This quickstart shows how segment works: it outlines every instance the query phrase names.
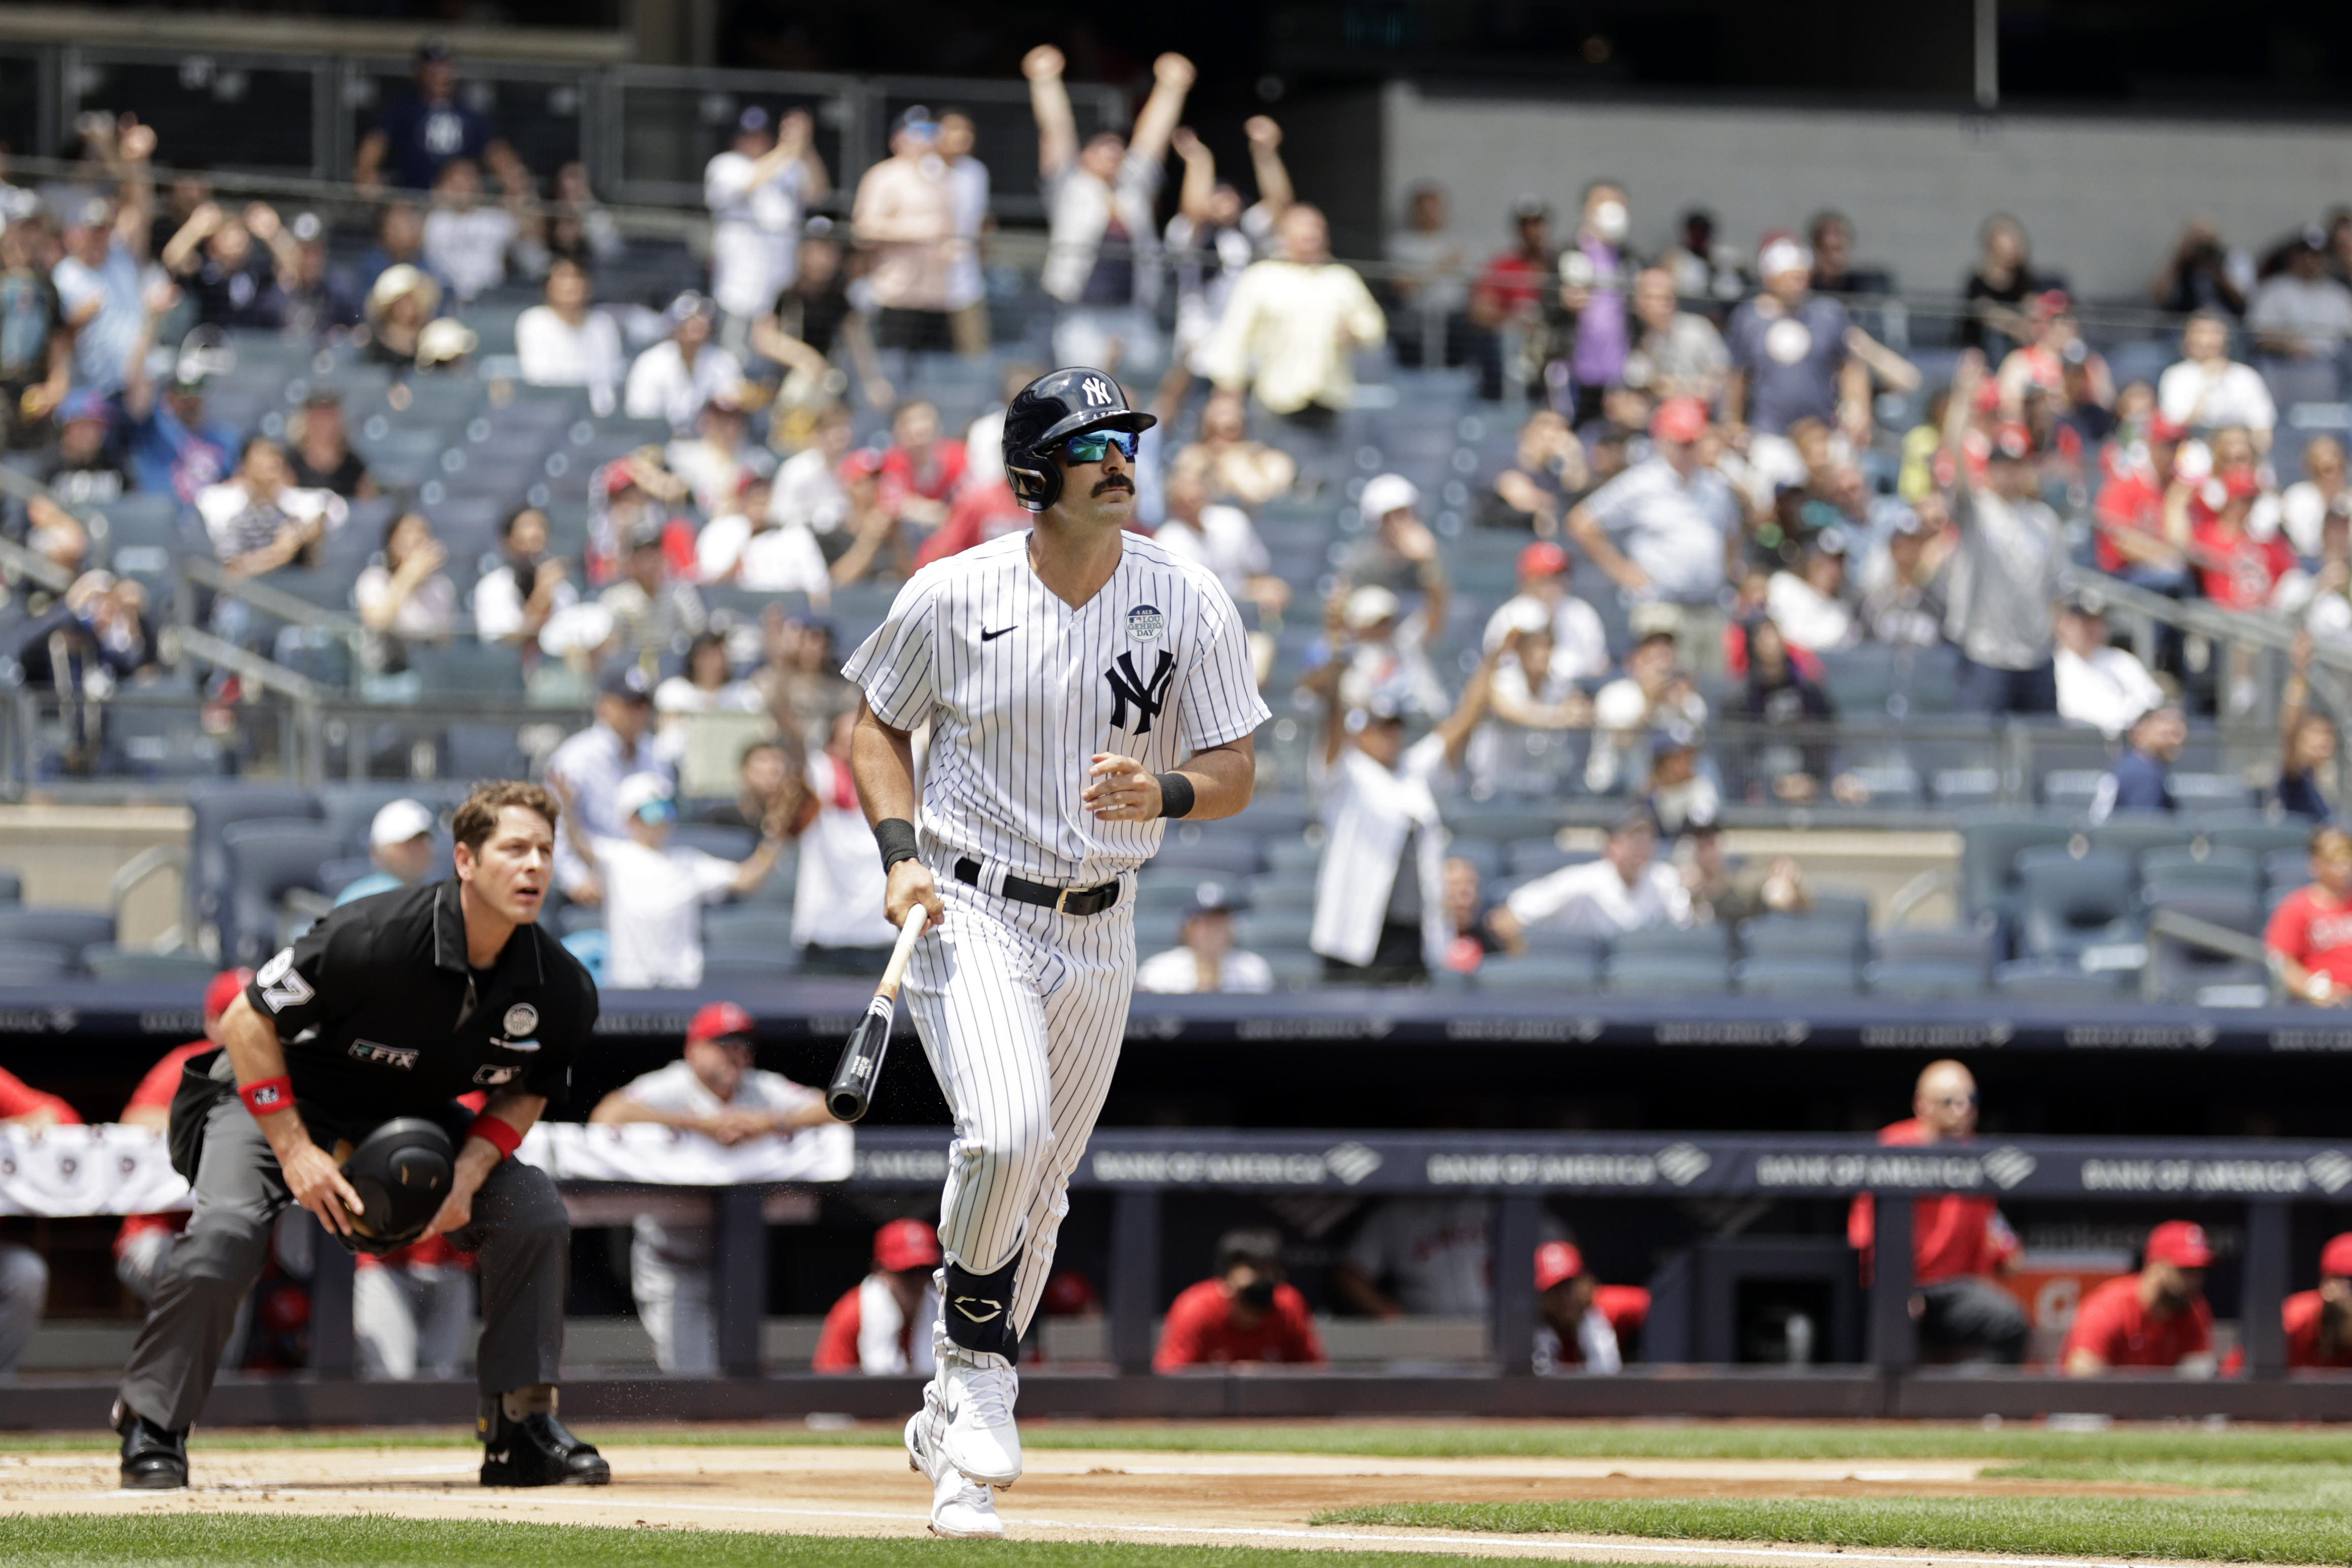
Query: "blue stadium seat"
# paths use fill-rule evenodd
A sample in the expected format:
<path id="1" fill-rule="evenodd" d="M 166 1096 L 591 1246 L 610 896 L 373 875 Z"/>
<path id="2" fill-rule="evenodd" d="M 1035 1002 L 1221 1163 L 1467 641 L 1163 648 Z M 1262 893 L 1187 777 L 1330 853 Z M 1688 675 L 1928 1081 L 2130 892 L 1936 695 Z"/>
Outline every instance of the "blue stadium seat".
<path id="1" fill-rule="evenodd" d="M 2225 955 L 2162 931 L 2151 931 L 2149 947 L 2157 990 L 2165 1000 L 2199 1005 L 2260 1005 L 2267 1000 L 2267 972 L 2264 964 Z M 2250 889 L 2177 885 L 2146 889 L 2148 915 L 2173 912 L 2249 937 L 2260 935 L 2264 913 L 2261 899 Z M 2220 994 L 2225 988 L 2234 995 Z"/>
<path id="2" fill-rule="evenodd" d="M 1852 994 L 1861 987 L 1861 968 L 1856 959 L 1789 955 L 1753 957 L 1741 961 L 1733 971 L 1740 991 L 1746 994 L 1792 995 Z"/>
<path id="3" fill-rule="evenodd" d="M 1580 958 L 1555 953 L 1516 957 L 1491 955 L 1485 960 L 1472 976 L 1473 989 L 1497 992 L 1587 993 L 1599 989 L 1603 971 L 1596 950 L 1587 949 Z"/>
<path id="4" fill-rule="evenodd" d="M 310 823 L 322 819 L 320 801 L 305 791 L 268 785 L 221 784 L 193 788 L 188 798 L 192 816 L 185 923 L 191 931 L 219 919 L 231 881 L 222 835 L 234 823 L 268 818 Z"/>
<path id="5" fill-rule="evenodd" d="M 70 964 L 63 952 L 47 945 L 0 941 L 0 987 L 35 986 L 60 982 L 68 977 Z"/>
<path id="6" fill-rule="evenodd" d="M 1873 994 L 1913 1001 L 1927 1001 L 1979 995 L 1990 989 L 1990 968 L 1981 963 L 1931 959 L 1875 960 L 1863 968 L 1864 985 Z"/>
<path id="7" fill-rule="evenodd" d="M 1739 944 L 1750 958 L 1830 959 L 1858 962 L 1866 948 L 1866 932 L 1848 921 L 1834 915 L 1824 917 L 1807 914 L 1773 914 L 1748 919 L 1738 927 Z"/>
<path id="8" fill-rule="evenodd" d="M 2026 849 L 2016 861 L 2021 885 L 2020 923 L 2021 947 L 2023 956 L 2076 959 L 2088 948 L 2138 940 L 2140 929 L 2136 868 L 2130 857 L 2116 849 L 2091 849 L 2077 857 L 2062 846 Z"/>
<path id="9" fill-rule="evenodd" d="M 2138 865 L 2142 882 L 2151 886 L 2200 884 L 2249 890 L 2263 884 L 2262 868 L 2253 850 L 2212 845 L 2202 840 L 2192 845 L 2161 847 L 2143 852 Z"/>
<path id="10" fill-rule="evenodd" d="M 700 925 L 702 939 L 706 944 L 748 945 L 764 943 L 782 948 L 792 947 L 793 911 L 790 907 L 744 903 L 712 907 L 703 910 Z"/>
<path id="11" fill-rule="evenodd" d="M 1991 912 L 2004 916 L 2014 915 L 2021 893 L 2015 865 L 2021 851 L 2039 846 L 2065 844 L 2077 831 L 2068 820 L 2053 814 L 2012 812 L 1996 809 L 1969 814 L 1962 818 L 1961 905 L 1968 913 Z"/>
<path id="12" fill-rule="evenodd" d="M 2151 849 L 2189 847 L 2199 834 L 2196 820 L 2186 815 L 2150 813 L 2118 813 L 2087 830 L 2089 842 L 2095 848 L 2117 850 L 2136 858 Z"/>
<path id="13" fill-rule="evenodd" d="M 1640 994 L 1722 994 L 1731 989 L 1732 970 L 1726 958 L 1697 953 L 1627 955 L 1621 952 L 1612 955 L 1607 970 L 1607 986 L 1612 992 Z"/>
<path id="14" fill-rule="evenodd" d="M 2011 961 L 1998 965 L 1994 972 L 1994 988 L 2004 998 L 2074 1005 L 2095 1006 L 2124 1000 L 2132 976 L 2125 971 L 2086 972 L 2070 959 L 2043 958 Z"/>
<path id="15" fill-rule="evenodd" d="M 221 967 L 200 954 L 183 952 L 157 953 L 102 945 L 87 950 L 84 960 L 92 975 L 100 982 L 121 984 L 177 983 L 201 986 Z"/>
<path id="16" fill-rule="evenodd" d="M 112 913 L 83 910 L 26 907 L 0 908 L 0 942 L 54 949 L 68 970 L 79 970 L 86 949 L 115 942 L 117 922 Z"/>
<path id="17" fill-rule="evenodd" d="M 2251 849 L 2259 854 L 2280 849 L 2306 850 L 2315 824 L 2293 815 L 2248 808 L 2208 812 L 2198 825 L 2204 837 L 2215 846 Z"/>
<path id="18" fill-rule="evenodd" d="M 301 823 L 264 820 L 233 824 L 223 832 L 223 845 L 230 877 L 229 894 L 219 933 L 219 947 L 224 963 L 258 965 L 281 946 L 281 903 L 287 894 L 298 889 L 325 895 L 320 871 L 330 862 L 341 858 L 344 847 L 337 833 L 324 822 Z"/>

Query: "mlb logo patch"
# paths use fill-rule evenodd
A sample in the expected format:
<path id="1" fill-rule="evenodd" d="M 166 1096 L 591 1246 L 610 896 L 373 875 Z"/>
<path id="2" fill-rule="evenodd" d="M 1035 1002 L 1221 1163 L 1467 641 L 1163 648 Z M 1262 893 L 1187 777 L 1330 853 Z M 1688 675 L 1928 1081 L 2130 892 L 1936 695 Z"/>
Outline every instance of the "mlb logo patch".
<path id="1" fill-rule="evenodd" d="M 1139 642 L 1153 640 L 1160 637 L 1164 629 L 1165 616 L 1157 607 L 1144 604 L 1129 610 L 1126 618 L 1127 627 L 1131 637 Z"/>

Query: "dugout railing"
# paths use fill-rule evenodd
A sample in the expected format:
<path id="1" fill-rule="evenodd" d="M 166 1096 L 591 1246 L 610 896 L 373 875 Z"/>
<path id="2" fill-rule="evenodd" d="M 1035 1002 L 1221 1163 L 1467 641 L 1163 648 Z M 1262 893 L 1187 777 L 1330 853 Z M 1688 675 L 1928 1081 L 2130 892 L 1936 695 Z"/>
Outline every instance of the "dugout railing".
<path id="1" fill-rule="evenodd" d="M 2060 1411 L 2147 1418 L 2352 1419 L 2352 1376 L 2287 1370 L 2278 1308 L 2294 1273 L 2289 1222 L 2296 1205 L 2352 1204 L 2352 1143 L 2247 1140 L 2015 1139 L 1922 1148 L 1888 1148 L 1864 1138 L 1808 1135 L 1311 1132 L 1110 1130 L 1097 1132 L 1075 1176 L 1077 1192 L 1108 1196 L 1113 1209 L 1108 1286 L 1108 1367 L 1040 1369 L 1024 1381 L 1023 1414 L 1044 1416 L 1326 1416 L 1373 1413 L 1535 1416 L 2030 1417 Z M 1545 1203 L 1725 1203 L 1795 1198 L 1843 1200 L 1876 1196 L 1879 1269 L 1867 1292 L 1862 1361 L 1808 1367 L 1641 1363 L 1616 1375 L 1534 1376 L 1530 1358 L 1538 1310 L 1530 1265 L 1496 1267 L 1490 1364 L 1439 1372 L 1357 1373 L 1278 1368 L 1152 1375 L 1152 1321 L 1168 1293 L 1159 1246 L 1162 1208 L 1173 1195 L 1241 1194 L 1305 1197 L 1483 1196 L 1492 1201 L 1495 1257 L 1532 1260 Z M 2204 1381 L 2147 1372 L 2090 1379 L 1921 1365 L 1910 1312 L 1910 1199 L 1948 1192 L 2089 1207 L 2135 1202 L 2243 1219 L 2237 1270 L 2244 1373 Z M 565 1412 L 580 1418 L 757 1419 L 834 1413 L 881 1420 L 911 1408 L 919 1380 L 762 1369 L 757 1358 L 769 1247 L 761 1214 L 777 1187 L 750 1184 L 711 1190 L 718 1238 L 713 1284 L 722 1375 L 718 1377 L 597 1376 L 567 1379 Z M 472 1410 L 470 1384 L 355 1382 L 347 1256 L 323 1246 L 313 1282 L 311 1370 L 297 1375 L 225 1377 L 205 1415 L 210 1425 L 457 1420 Z M 907 1194 L 933 1192 L 946 1169 L 944 1129 L 880 1129 L 859 1133 L 846 1189 Z M 105 1407 L 106 1383 L 26 1378 L 0 1389 L 0 1427 L 83 1426 Z M 596 1184 L 604 1197 L 625 1196 L 632 1186 Z M 22 1175 L 0 1173 L 0 1200 Z"/>

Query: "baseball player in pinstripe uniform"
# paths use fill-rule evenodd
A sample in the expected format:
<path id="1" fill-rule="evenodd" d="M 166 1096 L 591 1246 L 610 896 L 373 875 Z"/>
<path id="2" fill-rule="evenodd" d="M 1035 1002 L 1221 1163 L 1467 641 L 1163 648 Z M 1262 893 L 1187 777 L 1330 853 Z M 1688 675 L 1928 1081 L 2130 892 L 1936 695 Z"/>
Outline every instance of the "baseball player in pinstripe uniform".
<path id="1" fill-rule="evenodd" d="M 882 625 L 844 667 L 864 695 L 851 752 L 854 775 L 888 872 L 886 910 L 895 924 L 919 903 L 929 919 L 908 974 L 905 997 L 955 1120 L 940 1227 L 941 1321 L 934 1331 L 937 1372 L 905 1434 L 911 1465 L 934 1483 L 932 1531 L 950 1536 L 1002 1535 L 989 1489 L 1017 1480 L 1023 1462 L 1013 1415 L 1017 1345 L 1046 1285 L 1072 1173 L 1103 1105 L 1123 1038 L 1136 964 L 1132 920 L 1134 869 L 1159 849 L 1165 818 L 1227 817 L 1247 805 L 1254 779 L 1253 732 L 1265 719 L 1235 605 L 1213 574 L 1131 532 L 1136 437 L 1154 418 L 1129 408 L 1116 381 L 1092 369 L 1061 369 L 1037 380 L 1011 401 L 1002 441 L 1013 492 L 1038 517 L 1034 528 L 931 564 L 908 581 Z M 930 726 L 919 827 L 910 734 Z"/>

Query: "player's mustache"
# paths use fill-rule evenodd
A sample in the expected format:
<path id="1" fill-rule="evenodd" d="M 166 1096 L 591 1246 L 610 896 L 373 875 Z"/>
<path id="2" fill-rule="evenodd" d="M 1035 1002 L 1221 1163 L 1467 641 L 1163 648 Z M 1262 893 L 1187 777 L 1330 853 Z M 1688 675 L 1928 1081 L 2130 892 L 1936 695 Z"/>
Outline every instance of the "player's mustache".
<path id="1" fill-rule="evenodd" d="M 1134 487 L 1133 482 L 1120 473 L 1105 476 L 1093 489 L 1091 494 L 1098 496 L 1109 490 L 1122 489 L 1133 492 Z"/>

